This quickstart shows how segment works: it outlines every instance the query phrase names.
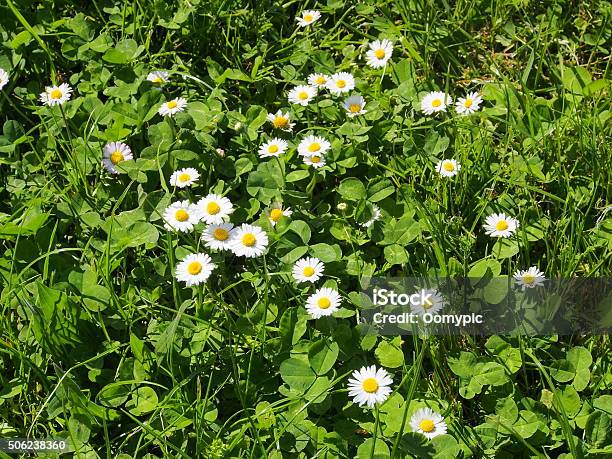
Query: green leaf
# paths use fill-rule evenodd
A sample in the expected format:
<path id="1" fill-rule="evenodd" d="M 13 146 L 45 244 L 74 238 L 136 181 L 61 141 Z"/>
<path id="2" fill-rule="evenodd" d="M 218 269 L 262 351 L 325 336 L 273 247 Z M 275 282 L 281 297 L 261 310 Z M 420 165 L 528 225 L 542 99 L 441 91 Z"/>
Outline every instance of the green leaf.
<path id="1" fill-rule="evenodd" d="M 472 266 L 468 273 L 468 277 L 478 279 L 480 279 L 486 276 L 491 277 L 499 276 L 502 268 L 500 263 L 496 260 L 490 259 L 481 259 Z"/>
<path id="2" fill-rule="evenodd" d="M 310 346 L 308 354 L 309 362 L 311 367 L 317 375 L 323 375 L 331 369 L 335 363 L 339 353 L 339 347 L 336 342 L 325 340 L 327 339 L 321 339 Z"/>
<path id="3" fill-rule="evenodd" d="M 288 183 L 299 181 L 311 176 L 311 173 L 307 170 L 297 170 L 292 172 L 291 172 L 286 176 L 285 181 Z"/>
<path id="4" fill-rule="evenodd" d="M 276 161 L 267 161 L 259 164 L 256 171 L 250 172 L 247 181 L 247 191 L 250 195 L 258 198 L 265 204 L 269 204 L 279 193 L 283 185 L 282 179 L 283 173 Z"/>
<path id="5" fill-rule="evenodd" d="M 519 252 L 519 246 L 517 240 L 504 238 L 499 238 L 492 248 L 492 253 L 496 258 L 501 259 L 509 258 L 515 255 Z"/>
<path id="6" fill-rule="evenodd" d="M 398 220 L 393 219 L 387 222 L 383 230 L 384 239 L 379 244 L 386 245 L 397 244 L 401 246 L 406 246 L 420 235 L 421 231 L 421 227 L 419 223 L 408 216 L 404 216 Z"/>
<path id="7" fill-rule="evenodd" d="M 339 194 L 346 200 L 355 201 L 365 198 L 366 194 L 366 190 L 364 185 L 359 179 L 355 178 L 347 178 L 342 181 L 339 186 L 338 189 Z"/>
<path id="8" fill-rule="evenodd" d="M 563 359 L 559 359 L 552 363 L 549 369 L 550 374 L 552 378 L 559 382 L 567 382 L 572 380 L 576 374 L 576 370 L 570 361 Z"/>
<path id="9" fill-rule="evenodd" d="M 94 271 L 86 270 L 82 273 L 72 271 L 69 276 L 69 282 L 74 289 L 79 293 L 79 297 L 83 302 L 86 308 L 92 311 L 101 311 L 106 309 L 111 296 L 107 288 L 98 284 L 97 275 Z"/>
<path id="10" fill-rule="evenodd" d="M 126 404 L 126 408 L 135 416 L 140 416 L 151 412 L 155 410 L 158 404 L 158 398 L 154 389 L 148 386 L 140 387 L 133 391 L 131 400 Z"/>
<path id="11" fill-rule="evenodd" d="M 144 51 L 144 46 L 139 46 L 135 40 L 131 39 L 124 39 L 117 43 L 115 47 L 106 51 L 102 58 L 107 62 L 114 64 L 126 64 L 134 59 Z"/>
<path id="12" fill-rule="evenodd" d="M 534 435 L 538 430 L 541 424 L 541 422 L 535 413 L 525 410 L 521 410 L 517 422 L 512 426 L 515 431 L 523 438 L 527 439 Z"/>
<path id="13" fill-rule="evenodd" d="M 337 261 L 341 259 L 342 255 L 342 251 L 339 245 L 335 244 L 331 245 L 323 243 L 320 243 L 311 245 L 309 249 L 312 256 L 320 259 L 323 263 L 327 263 Z"/>
<path id="14" fill-rule="evenodd" d="M 452 436 L 448 434 L 444 434 L 433 438 L 431 442 L 435 449 L 437 454 L 435 454 L 434 459 L 455 459 L 460 456 L 460 447 L 456 439 Z"/>
<path id="15" fill-rule="evenodd" d="M 432 131 L 426 136 L 424 147 L 424 151 L 428 154 L 432 156 L 437 156 L 442 153 L 448 148 L 450 143 L 450 139 L 446 136 L 440 136 L 436 131 Z"/>
<path id="16" fill-rule="evenodd" d="M 378 202 L 391 195 L 395 192 L 395 188 L 389 179 L 383 178 L 379 178 L 371 181 L 368 186 L 367 193 L 369 202 Z"/>
<path id="17" fill-rule="evenodd" d="M 314 383 L 316 376 L 312 369 L 310 367 L 308 363 L 300 359 L 294 358 L 289 358 L 281 363 L 280 368 L 280 374 L 282 379 L 293 389 L 303 393 Z"/>
<path id="18" fill-rule="evenodd" d="M 405 361 L 403 352 L 401 349 L 401 337 L 396 337 L 391 342 L 387 341 L 381 341 L 377 347 L 375 353 L 376 357 L 382 366 L 389 368 L 396 368 L 402 366 Z"/>
<path id="19" fill-rule="evenodd" d="M 311 235 L 311 231 L 309 226 L 306 222 L 299 220 L 293 220 L 289 226 L 289 230 L 293 232 L 299 236 L 304 244 L 306 244 L 309 242 Z"/>
<path id="20" fill-rule="evenodd" d="M 365 441 L 358 447 L 356 459 L 386 459 L 390 458 L 390 450 L 388 446 L 383 439 L 379 437 L 378 439 L 370 438 Z"/>
<path id="21" fill-rule="evenodd" d="M 596 448 L 608 446 L 612 443 L 612 417 L 605 413 L 600 411 L 595 411 L 588 416 L 585 428 L 585 433 L 587 441 L 591 447 Z"/>
<path id="22" fill-rule="evenodd" d="M 603 395 L 596 398 L 593 402 L 593 408 L 603 411 L 612 416 L 612 395 Z"/>
<path id="23" fill-rule="evenodd" d="M 299 339 L 304 335 L 307 325 L 305 316 L 301 316 L 298 318 L 296 308 L 291 308 L 286 310 L 281 317 L 279 325 L 279 333 L 281 337 L 281 341 L 285 348 L 289 348 L 300 340 Z"/>
<path id="24" fill-rule="evenodd" d="M 576 391 L 572 386 L 567 386 L 562 389 L 556 389 L 554 392 L 553 404 L 558 411 L 565 414 L 570 418 L 572 418 L 580 411 L 581 403 L 580 397 Z"/>
<path id="25" fill-rule="evenodd" d="M 386 262 L 392 265 L 407 263 L 409 259 L 406 250 L 402 246 L 395 244 L 384 247 L 384 254 Z"/>
<path id="26" fill-rule="evenodd" d="M 105 385 L 100 391 L 98 395 L 98 399 L 103 406 L 110 407 L 117 407 L 126 402 L 132 391 L 131 387 L 131 383 L 121 382 L 116 382 Z"/>

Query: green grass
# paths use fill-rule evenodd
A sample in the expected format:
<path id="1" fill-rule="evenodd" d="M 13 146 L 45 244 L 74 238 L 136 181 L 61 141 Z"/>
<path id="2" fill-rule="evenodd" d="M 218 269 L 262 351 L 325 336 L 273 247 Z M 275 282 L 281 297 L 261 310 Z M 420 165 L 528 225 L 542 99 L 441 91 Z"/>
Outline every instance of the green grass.
<path id="1" fill-rule="evenodd" d="M 69 438 L 74 457 L 411 458 L 604 458 L 612 456 L 612 377 L 609 336 L 360 336 L 358 292 L 370 276 L 464 276 L 475 273 L 508 276 L 536 265 L 550 277 L 610 277 L 612 264 L 610 55 L 612 6 L 609 2 L 435 1 L 288 2 L 229 0 L 42 2 L 9 0 L 0 7 L 0 65 L 10 77 L 0 101 L 0 437 Z M 231 222 L 260 224 L 271 239 L 266 256 L 249 260 L 226 253 L 210 253 L 217 267 L 205 285 L 188 289 L 174 278 L 176 264 L 189 253 L 202 251 L 202 224 L 189 234 L 166 231 L 161 215 L 171 201 L 200 199 L 211 191 L 226 195 L 236 207 Z M 368 113 L 348 121 L 338 98 L 322 92 L 309 107 L 289 106 L 286 92 L 314 72 L 353 72 Z M 303 306 L 314 289 L 292 281 L 291 265 L 307 253 L 325 261 L 325 277 L 316 284 L 338 289 L 344 306 L 333 318 L 310 320 Z M 352 370 L 376 363 L 393 376 L 393 395 L 375 410 L 360 409 L 348 396 L 347 380 Z M 424 116 L 419 109 L 423 94 L 442 89 L 456 98 L 475 90 L 484 96 L 483 108 L 471 116 Z M 290 107 L 296 122 L 289 152 L 277 159 L 260 159 L 256 150 L 273 135 L 265 115 Z M 331 139 L 328 167 L 316 170 L 303 165 L 294 147 L 310 131 Z M 430 441 L 410 428 L 410 416 L 425 405 L 444 415 L 449 432 Z M 502 242 L 484 235 L 483 220 L 493 212 L 504 212 L 521 222 L 516 236 Z M 126 141 L 136 156 L 114 177 L 100 166 L 105 143 Z M 394 39 L 393 61 L 382 71 L 365 66 L 366 43 L 380 37 Z M 47 85 L 69 82 L 75 92 L 67 104 L 49 109 L 37 100 Z M 197 186 L 177 191 L 167 182 L 174 169 L 193 166 L 202 174 Z M 156 114 L 161 102 L 180 96 L 190 101 L 186 111 L 169 120 Z M 264 212 L 275 199 L 292 208 L 294 214 L 271 227 Z M 448 181 L 436 174 L 436 163 L 443 158 L 458 159 L 463 169 Z M 321 10 L 322 18 L 307 30 L 296 27 L 295 15 L 308 8 Z M 170 81 L 160 89 L 145 82 L 149 70 L 170 70 Z M 383 217 L 367 229 L 359 225 L 371 217 L 375 203 Z"/>

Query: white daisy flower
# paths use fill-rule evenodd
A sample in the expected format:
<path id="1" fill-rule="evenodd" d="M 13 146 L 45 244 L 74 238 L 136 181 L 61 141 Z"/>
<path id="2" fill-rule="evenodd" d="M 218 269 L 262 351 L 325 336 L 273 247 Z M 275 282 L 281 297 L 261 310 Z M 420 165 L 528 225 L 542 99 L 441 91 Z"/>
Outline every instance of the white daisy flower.
<path id="1" fill-rule="evenodd" d="M 124 161 L 133 159 L 133 155 L 129 146 L 121 142 L 111 142 L 104 147 L 103 152 L 103 158 L 102 162 L 104 167 L 111 173 L 118 174 L 121 172 L 114 166 Z"/>
<path id="2" fill-rule="evenodd" d="M 453 159 L 445 159 L 437 162 L 436 170 L 441 176 L 446 177 L 451 177 L 457 175 L 461 168 L 460 163 Z"/>
<path id="3" fill-rule="evenodd" d="M 152 71 L 154 72 L 150 72 L 147 76 L 147 80 L 152 83 L 155 84 L 159 85 L 164 84 L 168 82 L 169 73 L 165 71 Z"/>
<path id="4" fill-rule="evenodd" d="M 265 251 L 268 245 L 268 236 L 260 227 L 248 224 L 242 224 L 241 226 L 233 229 L 230 236 L 230 247 L 234 254 L 238 256 L 255 257 L 262 255 Z"/>
<path id="5" fill-rule="evenodd" d="M 368 44 L 369 49 L 366 53 L 367 63 L 370 67 L 375 68 L 380 68 L 385 66 L 391 57 L 393 52 L 393 45 L 391 41 L 387 39 L 372 41 L 374 42 Z"/>
<path id="6" fill-rule="evenodd" d="M 182 112 L 185 108 L 187 104 L 187 100 L 181 97 L 168 101 L 163 103 L 159 108 L 158 113 L 163 116 L 173 116 L 177 113 Z"/>
<path id="7" fill-rule="evenodd" d="M 364 114 L 368 111 L 364 109 L 366 103 L 364 99 L 361 95 L 354 95 L 349 97 L 343 102 L 343 106 L 347 112 L 348 117 L 352 117 Z"/>
<path id="8" fill-rule="evenodd" d="M 283 209 L 282 203 L 274 202 L 266 213 L 270 222 L 273 227 L 279 222 L 282 217 L 289 217 L 293 214 L 289 207 Z"/>
<path id="9" fill-rule="evenodd" d="M 278 110 L 275 114 L 268 113 L 267 118 L 272 124 L 273 128 L 278 129 L 285 131 L 290 132 L 292 131 L 295 124 L 290 122 L 290 112 L 283 112 L 282 110 Z"/>
<path id="10" fill-rule="evenodd" d="M 174 172 L 171 176 L 169 181 L 171 185 L 180 188 L 188 187 L 196 183 L 200 175 L 196 169 L 192 168 L 184 168 Z"/>
<path id="11" fill-rule="evenodd" d="M 302 139 L 298 146 L 298 152 L 301 156 L 324 155 L 331 147 L 331 143 L 323 137 L 310 134 L 303 139 Z"/>
<path id="12" fill-rule="evenodd" d="M 194 227 L 201 219 L 200 213 L 197 207 L 186 200 L 172 203 L 164 212 L 163 217 L 165 223 L 164 225 L 166 229 L 184 232 L 191 231 Z"/>
<path id="13" fill-rule="evenodd" d="M 517 284 L 521 287 L 523 291 L 527 288 L 531 288 L 538 287 L 543 285 L 546 279 L 545 274 L 536 267 L 532 266 L 527 270 L 517 270 L 513 276 Z"/>
<path id="14" fill-rule="evenodd" d="M 410 423 L 412 430 L 415 432 L 421 433 L 429 439 L 431 439 L 439 435 L 447 434 L 447 426 L 442 416 L 429 408 L 421 408 L 415 412 L 411 418 Z"/>
<path id="15" fill-rule="evenodd" d="M 329 316 L 339 309 L 342 299 L 339 293 L 331 288 L 324 287 L 319 289 L 307 299 L 306 305 L 306 309 L 313 319 L 317 319 L 323 316 Z"/>
<path id="16" fill-rule="evenodd" d="M 202 240 L 205 241 L 205 246 L 214 250 L 230 250 L 230 238 L 231 232 L 234 227 L 233 224 L 228 222 L 224 223 L 207 225 L 201 237 Z"/>
<path id="17" fill-rule="evenodd" d="M 347 72 L 340 72 L 332 75 L 329 79 L 326 85 L 327 88 L 332 94 L 337 95 L 348 92 L 352 91 L 355 87 L 355 81 L 353 75 Z"/>
<path id="18" fill-rule="evenodd" d="M 303 106 L 307 106 L 310 101 L 316 96 L 317 89 L 311 86 L 305 85 L 298 85 L 289 91 L 288 96 L 289 103 L 298 104 Z"/>
<path id="19" fill-rule="evenodd" d="M 50 106 L 61 105 L 68 101 L 71 97 L 72 89 L 67 83 L 63 83 L 58 86 L 48 86 L 45 88 L 45 92 L 41 93 L 39 98 L 41 102 L 45 105 Z"/>
<path id="20" fill-rule="evenodd" d="M 311 257 L 307 257 L 299 260 L 295 263 L 292 272 L 294 278 L 298 283 L 303 282 L 309 282 L 313 283 L 320 279 L 324 270 L 324 264 L 317 258 Z"/>
<path id="21" fill-rule="evenodd" d="M 9 75 L 4 69 L 0 68 L 0 90 L 2 90 L 7 83 L 8 85 L 9 79 Z"/>
<path id="22" fill-rule="evenodd" d="M 311 166 L 315 168 L 319 168 L 325 166 L 326 162 L 324 157 L 321 155 L 314 154 L 316 155 L 306 156 L 303 157 L 303 161 L 306 165 Z"/>
<path id="23" fill-rule="evenodd" d="M 460 98 L 456 101 L 455 108 L 457 113 L 465 115 L 474 113 L 479 110 L 482 99 L 480 95 L 476 91 L 468 94 L 465 98 Z"/>
<path id="24" fill-rule="evenodd" d="M 329 76 L 326 75 L 321 73 L 314 73 L 309 75 L 307 80 L 309 85 L 318 89 L 324 88 L 325 87 L 327 82 L 328 82 Z"/>
<path id="25" fill-rule="evenodd" d="M 442 112 L 446 111 L 446 106 L 451 103 L 451 98 L 443 92 L 437 91 L 427 93 L 421 101 L 421 109 L 424 114 L 430 115 L 437 112 Z"/>
<path id="26" fill-rule="evenodd" d="M 176 267 L 176 279 L 181 282 L 185 282 L 187 287 L 202 284 L 207 280 L 215 267 L 215 265 L 209 255 L 202 253 L 188 254 L 184 259 L 179 262 Z"/>
<path id="27" fill-rule="evenodd" d="M 321 15 L 319 11 L 315 10 L 306 10 L 302 12 L 301 16 L 297 16 L 296 19 L 300 27 L 305 27 L 314 23 L 319 19 Z"/>
<path id="28" fill-rule="evenodd" d="M 199 200 L 196 205 L 200 211 L 201 217 L 207 224 L 218 224 L 223 223 L 224 219 L 230 215 L 234 210 L 232 203 L 228 198 L 215 194 L 208 194 L 207 196 Z"/>
<path id="29" fill-rule="evenodd" d="M 369 367 L 364 367 L 354 371 L 348 381 L 349 396 L 353 397 L 353 401 L 360 406 L 366 405 L 371 408 L 377 404 L 382 404 L 388 398 L 392 391 L 390 385 L 394 382 L 386 370 L 373 365 Z"/>
<path id="30" fill-rule="evenodd" d="M 260 148 L 258 152 L 260 157 L 264 158 L 269 157 L 275 156 L 279 156 L 287 150 L 288 146 L 288 142 L 282 139 L 278 138 L 274 138 L 263 144 Z"/>
<path id="31" fill-rule="evenodd" d="M 360 226 L 367 228 L 370 227 L 373 223 L 381 218 L 382 214 L 379 207 L 373 204 L 372 207 L 372 214 L 371 219 L 363 223 L 360 223 Z"/>
<path id="32" fill-rule="evenodd" d="M 446 299 L 442 295 L 438 290 L 434 289 L 424 289 L 418 293 L 422 293 L 422 297 L 426 299 L 420 304 L 415 305 L 411 302 L 410 304 L 411 312 L 415 314 L 422 315 L 426 313 L 437 314 L 447 303 Z"/>
<path id="33" fill-rule="evenodd" d="M 486 218 L 484 227 L 487 234 L 493 237 L 509 237 L 514 234 L 519 226 L 519 222 L 514 218 L 507 216 L 503 213 L 498 214 L 492 214 Z"/>

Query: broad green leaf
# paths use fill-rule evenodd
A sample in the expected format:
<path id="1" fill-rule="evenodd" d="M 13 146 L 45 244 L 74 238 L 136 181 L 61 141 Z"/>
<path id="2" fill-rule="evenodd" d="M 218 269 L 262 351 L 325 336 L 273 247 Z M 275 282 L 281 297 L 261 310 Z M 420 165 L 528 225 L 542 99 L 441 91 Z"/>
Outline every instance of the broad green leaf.
<path id="1" fill-rule="evenodd" d="M 326 339 L 321 339 L 311 345 L 308 354 L 310 366 L 317 375 L 324 375 L 331 369 L 335 363 L 339 353 L 339 347 L 337 343 L 333 341 L 329 341 Z"/>
<path id="2" fill-rule="evenodd" d="M 405 360 L 404 355 L 401 349 L 401 337 L 397 337 L 390 341 L 381 341 L 377 347 L 375 353 L 376 357 L 382 366 L 389 368 L 396 368 L 402 366 Z"/>
<path id="3" fill-rule="evenodd" d="M 280 373 L 281 377 L 291 388 L 300 392 L 304 392 L 314 383 L 316 376 L 314 372 L 310 367 L 308 363 L 300 359 L 294 358 L 289 358 L 281 363 L 280 368 Z"/>
<path id="4" fill-rule="evenodd" d="M 366 190 L 364 185 L 359 179 L 355 178 L 347 178 L 342 181 L 339 186 L 338 189 L 339 194 L 345 199 L 351 201 L 356 201 L 365 198 L 366 194 Z"/>

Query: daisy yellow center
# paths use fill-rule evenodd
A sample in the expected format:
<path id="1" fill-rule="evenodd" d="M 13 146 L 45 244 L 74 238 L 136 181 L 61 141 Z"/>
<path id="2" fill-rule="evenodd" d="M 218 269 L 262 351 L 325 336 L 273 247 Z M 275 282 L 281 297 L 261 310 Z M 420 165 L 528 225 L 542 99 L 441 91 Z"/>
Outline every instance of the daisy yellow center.
<path id="1" fill-rule="evenodd" d="M 319 299 L 317 304 L 320 309 L 326 309 L 330 307 L 331 306 L 331 302 L 329 298 L 325 297 L 323 297 Z"/>
<path id="2" fill-rule="evenodd" d="M 307 100 L 308 98 L 308 93 L 304 91 L 298 93 L 298 99 L 303 100 Z"/>
<path id="3" fill-rule="evenodd" d="M 317 142 L 314 142 L 309 145 L 308 150 L 311 152 L 316 152 L 320 150 L 321 149 L 321 145 Z"/>
<path id="4" fill-rule="evenodd" d="M 382 49 L 377 49 L 374 53 L 375 57 L 379 59 L 383 59 L 385 56 L 385 51 Z"/>
<path id="5" fill-rule="evenodd" d="M 313 19 L 313 15 L 311 14 L 305 14 L 303 17 L 303 19 L 307 22 L 311 22 Z"/>
<path id="6" fill-rule="evenodd" d="M 158 84 L 163 82 L 162 78 L 158 76 L 154 77 L 152 81 L 154 82 L 152 83 L 156 83 Z"/>
<path id="7" fill-rule="evenodd" d="M 268 149 L 269 153 L 277 153 L 279 151 L 279 147 L 277 145 L 273 144 L 274 145 L 270 145 Z"/>
<path id="8" fill-rule="evenodd" d="M 310 266 L 308 266 L 303 269 L 303 275 L 307 277 L 311 277 L 315 272 L 314 268 Z"/>
<path id="9" fill-rule="evenodd" d="M 179 181 L 184 182 L 185 182 L 189 181 L 191 177 L 190 176 L 188 173 L 181 173 L 178 178 L 179 178 Z"/>
<path id="10" fill-rule="evenodd" d="M 199 261 L 194 261 L 190 263 L 189 264 L 187 268 L 188 272 L 192 275 L 196 275 L 199 274 L 202 270 L 202 265 Z"/>
<path id="11" fill-rule="evenodd" d="M 176 220 L 180 222 L 184 222 L 188 220 L 189 219 L 189 215 L 187 211 L 183 209 L 180 209 L 176 211 L 175 216 Z"/>
<path id="12" fill-rule="evenodd" d="M 242 242 L 245 246 L 250 247 L 254 246 L 256 242 L 256 236 L 251 233 L 245 233 L 242 237 Z"/>
<path id="13" fill-rule="evenodd" d="M 273 221 L 277 222 L 278 221 L 282 218 L 283 214 L 282 210 L 277 208 L 276 209 L 272 209 L 270 212 L 270 217 Z"/>
<path id="14" fill-rule="evenodd" d="M 229 236 L 229 235 L 228 231 L 222 228 L 218 228 L 213 231 L 213 236 L 216 240 L 223 241 L 227 240 Z"/>
<path id="15" fill-rule="evenodd" d="M 497 222 L 495 226 L 496 230 L 501 231 L 507 230 L 509 226 L 507 222 L 504 220 L 499 220 L 501 221 Z"/>
<path id="16" fill-rule="evenodd" d="M 326 82 L 326 80 L 324 76 L 320 75 L 318 76 L 317 76 L 315 80 L 316 84 L 321 85 L 325 84 Z"/>
<path id="17" fill-rule="evenodd" d="M 310 158 L 312 163 L 317 163 L 321 162 L 321 157 L 319 156 L 313 156 Z"/>
<path id="18" fill-rule="evenodd" d="M 177 103 L 177 102 L 173 100 L 167 103 L 167 108 L 172 109 L 176 108 L 178 104 Z"/>
<path id="19" fill-rule="evenodd" d="M 431 308 L 433 306 L 433 302 L 431 300 L 427 299 L 425 299 L 422 304 L 423 309 L 427 310 Z"/>
<path id="20" fill-rule="evenodd" d="M 439 99 L 434 99 L 431 104 L 432 104 L 433 107 L 438 107 L 442 105 L 442 101 Z"/>
<path id="21" fill-rule="evenodd" d="M 338 79 L 340 80 L 337 80 L 336 84 L 338 88 L 344 88 L 346 85 L 346 81 L 342 79 Z"/>
<path id="22" fill-rule="evenodd" d="M 213 215 L 215 215 L 221 211 L 220 206 L 215 202 L 209 202 L 206 209 L 208 214 Z"/>
<path id="23" fill-rule="evenodd" d="M 282 116 L 276 116 L 272 122 L 273 126 L 276 128 L 284 128 L 288 126 L 288 120 L 286 117 Z"/>
<path id="24" fill-rule="evenodd" d="M 56 100 L 61 98 L 62 96 L 62 91 L 59 89 L 55 89 L 51 91 L 50 96 L 52 99 Z"/>
<path id="25" fill-rule="evenodd" d="M 357 104 L 351 104 L 349 107 L 349 111 L 352 113 L 357 113 L 361 111 L 361 105 Z"/>
<path id="26" fill-rule="evenodd" d="M 374 378 L 366 378 L 362 383 L 362 387 L 365 392 L 369 393 L 373 393 L 377 391 L 379 387 L 379 385 L 376 379 Z"/>
<path id="27" fill-rule="evenodd" d="M 428 419 L 424 419 L 426 420 L 422 420 L 419 424 L 420 429 L 424 432 L 428 433 L 432 432 L 435 428 L 435 424 L 432 420 Z"/>
<path id="28" fill-rule="evenodd" d="M 446 171 L 450 172 L 454 171 L 455 167 L 453 163 L 451 162 L 445 162 L 443 165 L 443 169 Z"/>
<path id="29" fill-rule="evenodd" d="M 528 284 L 533 284 L 535 281 L 535 276 L 532 274 L 525 274 L 523 277 L 523 281 Z"/>
<path id="30" fill-rule="evenodd" d="M 467 98 L 469 99 L 466 99 L 464 105 L 466 108 L 470 108 L 473 104 L 473 100 L 471 98 Z"/>
<path id="31" fill-rule="evenodd" d="M 118 150 L 116 151 L 114 151 L 110 156 L 110 161 L 115 165 L 124 160 L 124 156 L 122 152 Z"/>

